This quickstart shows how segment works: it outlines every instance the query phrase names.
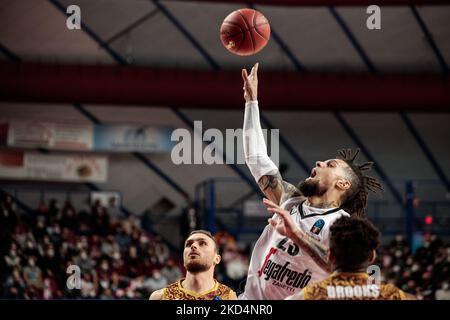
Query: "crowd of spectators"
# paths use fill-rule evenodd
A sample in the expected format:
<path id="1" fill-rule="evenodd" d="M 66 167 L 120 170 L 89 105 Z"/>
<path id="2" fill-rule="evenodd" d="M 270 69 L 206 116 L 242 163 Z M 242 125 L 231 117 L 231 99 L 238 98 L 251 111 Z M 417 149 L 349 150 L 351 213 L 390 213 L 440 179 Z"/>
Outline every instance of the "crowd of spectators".
<path id="1" fill-rule="evenodd" d="M 22 214 L 18 216 L 12 199 L 7 197 L 0 203 L 2 232 L 2 241 L 0 271 L 0 297 L 10 299 L 34 299 L 77 298 L 116 299 L 116 298 L 147 299 L 151 292 L 179 279 L 182 275 L 180 257 L 174 255 L 167 244 L 158 237 L 147 232 L 140 226 L 140 221 L 133 216 L 119 218 L 110 216 L 105 208 L 97 201 L 92 207 L 77 211 L 68 200 L 60 207 L 58 201 L 52 200 L 49 204 L 41 203 L 35 214 Z M 70 270 L 71 264 L 78 267 Z M 73 281 L 72 286 L 69 285 L 68 279 Z"/>
<path id="2" fill-rule="evenodd" d="M 111 215 L 99 202 L 77 211 L 68 199 L 61 207 L 58 201 L 52 199 L 49 204 L 42 202 L 34 214 L 18 214 L 11 197 L 5 196 L 0 203 L 0 298 L 13 299 L 56 299 L 60 298 L 103 299 L 147 299 L 152 292 L 180 279 L 183 275 L 182 258 L 181 253 L 170 248 L 168 244 L 159 237 L 146 231 L 136 217 Z M 420 299 L 450 299 L 450 245 L 443 243 L 436 235 L 428 235 L 424 240 L 422 245 L 413 252 L 403 237 L 399 235 L 390 243 L 379 248 L 377 263 L 380 267 L 383 281 L 391 282 Z M 251 248 L 240 246 L 231 235 L 225 232 L 221 232 L 216 235 L 223 261 L 217 268 L 217 279 L 233 288 L 238 292 L 242 292 L 248 270 Z M 80 269 L 69 269 L 73 265 Z"/>
<path id="3" fill-rule="evenodd" d="M 381 270 L 382 280 L 392 283 L 396 285 L 403 290 L 414 295 L 421 300 L 450 300 L 450 244 L 445 244 L 438 236 L 431 234 L 426 234 L 422 244 L 413 251 L 402 235 L 398 235 L 388 244 L 381 247 L 378 252 L 378 258 L 377 265 L 379 265 Z"/>

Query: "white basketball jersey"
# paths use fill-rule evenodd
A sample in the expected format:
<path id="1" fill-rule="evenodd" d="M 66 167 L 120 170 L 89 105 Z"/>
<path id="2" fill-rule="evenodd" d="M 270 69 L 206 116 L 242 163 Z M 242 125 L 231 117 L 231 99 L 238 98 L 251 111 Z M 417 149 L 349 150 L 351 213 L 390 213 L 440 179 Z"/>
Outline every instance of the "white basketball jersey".
<path id="1" fill-rule="evenodd" d="M 250 263 L 248 275 L 244 293 L 238 299 L 263 300 L 281 300 L 298 292 L 307 285 L 322 280 L 330 274 L 324 270 L 306 253 L 288 238 L 281 235 L 269 223 L 264 230 L 254 247 Z M 286 201 L 280 206 L 284 209 L 290 211 L 292 218 L 303 232 L 311 236 L 327 247 L 329 247 L 329 229 L 334 221 L 344 215 L 349 216 L 347 212 L 339 208 L 317 208 L 306 205 L 301 196 Z"/>

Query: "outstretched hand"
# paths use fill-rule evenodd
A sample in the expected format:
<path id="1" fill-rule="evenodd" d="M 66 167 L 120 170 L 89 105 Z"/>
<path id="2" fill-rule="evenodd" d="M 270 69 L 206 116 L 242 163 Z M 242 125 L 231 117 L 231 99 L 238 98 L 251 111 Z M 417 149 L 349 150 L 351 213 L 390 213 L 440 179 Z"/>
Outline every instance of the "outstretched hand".
<path id="1" fill-rule="evenodd" d="M 256 63 L 251 70 L 250 74 L 248 75 L 246 69 L 242 69 L 242 77 L 244 81 L 244 87 L 243 85 L 244 94 L 244 98 L 246 102 L 250 101 L 254 101 L 257 100 L 258 82 L 257 74 L 259 63 Z"/>
<path id="2" fill-rule="evenodd" d="M 274 214 L 276 214 L 276 218 L 269 218 L 268 221 L 276 230 L 279 233 L 284 236 L 288 237 L 292 239 L 296 233 L 301 230 L 297 226 L 293 221 L 288 211 L 283 209 L 277 205 L 273 202 L 265 198 L 264 197 L 263 203 L 267 208 L 268 211 Z"/>
<path id="3" fill-rule="evenodd" d="M 332 270 L 332 265 L 328 257 L 328 251 L 326 247 L 318 241 L 305 233 L 297 226 L 291 217 L 289 212 L 281 208 L 270 200 L 264 198 L 263 202 L 269 212 L 276 214 L 274 218 L 270 218 L 268 221 L 276 230 L 279 233 L 283 236 L 290 238 L 304 253 L 308 255 L 324 270 L 330 273 Z"/>

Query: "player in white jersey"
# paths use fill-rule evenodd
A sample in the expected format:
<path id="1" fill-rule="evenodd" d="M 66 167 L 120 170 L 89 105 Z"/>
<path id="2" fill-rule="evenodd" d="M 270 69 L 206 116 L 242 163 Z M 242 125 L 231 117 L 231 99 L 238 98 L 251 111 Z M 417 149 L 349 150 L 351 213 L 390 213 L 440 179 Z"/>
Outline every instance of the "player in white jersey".
<path id="1" fill-rule="evenodd" d="M 254 65 L 249 76 L 243 69 L 245 107 L 244 124 L 244 150 L 246 163 L 259 186 L 267 198 L 262 201 L 273 215 L 254 247 L 251 259 L 245 290 L 239 299 L 283 299 L 298 292 L 307 285 L 321 280 L 327 277 L 332 270 L 327 253 L 329 245 L 329 228 L 339 217 L 352 215 L 363 216 L 366 207 L 368 190 L 375 191 L 382 187 L 375 179 L 363 175 L 362 171 L 369 169 L 373 162 L 357 165 L 354 161 L 359 151 L 341 150 L 337 158 L 324 161 L 317 161 L 310 177 L 300 183 L 297 187 L 283 180 L 278 169 L 268 156 L 259 118 L 257 95 L 258 80 L 257 76 L 258 64 Z"/>

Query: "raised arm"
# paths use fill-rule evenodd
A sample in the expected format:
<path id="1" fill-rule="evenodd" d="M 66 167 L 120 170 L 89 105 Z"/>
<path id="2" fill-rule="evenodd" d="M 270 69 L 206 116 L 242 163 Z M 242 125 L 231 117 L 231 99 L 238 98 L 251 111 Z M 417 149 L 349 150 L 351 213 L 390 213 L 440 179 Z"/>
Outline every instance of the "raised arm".
<path id="1" fill-rule="evenodd" d="M 250 75 L 248 75 L 246 69 L 241 70 L 244 83 L 243 90 L 244 88 L 245 109 L 243 129 L 245 161 L 253 176 L 257 182 L 260 188 L 267 198 L 279 205 L 289 198 L 300 194 L 297 188 L 291 184 L 283 180 L 277 167 L 269 157 L 267 153 L 267 149 L 260 123 L 260 119 L 258 103 L 257 99 L 258 83 L 257 73 L 259 64 L 257 62 L 252 69 Z"/>

